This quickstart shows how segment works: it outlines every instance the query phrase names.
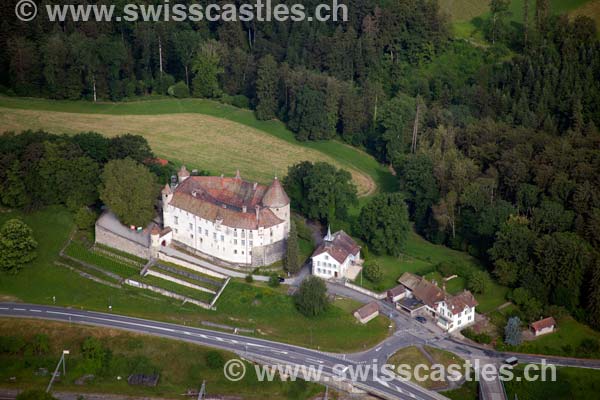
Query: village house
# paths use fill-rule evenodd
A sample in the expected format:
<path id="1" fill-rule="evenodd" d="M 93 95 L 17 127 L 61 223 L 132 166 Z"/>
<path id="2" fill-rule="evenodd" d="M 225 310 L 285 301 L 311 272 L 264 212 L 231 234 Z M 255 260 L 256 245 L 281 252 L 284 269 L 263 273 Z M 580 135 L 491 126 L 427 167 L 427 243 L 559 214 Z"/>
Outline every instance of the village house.
<path id="1" fill-rule="evenodd" d="M 359 274 L 362 268 L 362 261 L 360 258 L 360 248 L 352 238 L 343 231 L 339 231 L 332 235 L 329 228 L 327 234 L 324 238 L 323 242 L 314 252 L 312 256 L 312 274 L 324 279 L 337 279 L 346 278 L 352 280 Z"/>
<path id="2" fill-rule="evenodd" d="M 435 318 L 438 326 L 448 332 L 453 332 L 474 323 L 475 319 L 475 308 L 478 304 L 471 292 L 466 290 L 456 295 L 451 295 L 441 288 L 435 283 L 414 274 L 406 272 L 397 280 L 406 291 L 405 296 L 397 295 L 398 300 L 395 301 L 396 307 L 412 314 L 425 313 Z M 400 293 L 399 288 L 394 293 Z"/>
<path id="3" fill-rule="evenodd" d="M 158 246 L 169 246 L 171 242 L 207 258 L 222 260 L 228 263 L 244 266 L 258 266 L 269 265 L 282 259 L 285 254 L 285 248 L 290 228 L 290 201 L 277 177 L 269 186 L 243 180 L 238 172 L 235 177 L 191 176 L 184 165 L 178 173 L 178 182 L 175 186 L 167 184 L 162 191 L 163 221 L 165 235 L 159 238 Z"/>
<path id="4" fill-rule="evenodd" d="M 379 306 L 377 302 L 373 301 L 361 307 L 353 313 L 355 317 L 360 323 L 365 324 L 375 318 L 379 315 Z"/>
<path id="5" fill-rule="evenodd" d="M 530 324 L 530 328 L 532 332 L 536 337 L 554 332 L 557 326 L 556 320 L 552 317 L 548 317 L 534 322 Z"/>

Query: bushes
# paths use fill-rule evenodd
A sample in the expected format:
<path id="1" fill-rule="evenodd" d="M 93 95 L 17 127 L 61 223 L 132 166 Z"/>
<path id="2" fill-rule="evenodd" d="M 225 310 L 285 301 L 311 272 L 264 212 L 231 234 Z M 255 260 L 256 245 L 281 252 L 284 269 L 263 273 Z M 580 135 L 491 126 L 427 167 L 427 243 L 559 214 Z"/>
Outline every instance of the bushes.
<path id="1" fill-rule="evenodd" d="M 178 98 L 188 98 L 190 95 L 189 89 L 187 85 L 182 81 L 181 81 L 173 85 L 168 88 L 168 94 L 171 96 Z"/>
<path id="2" fill-rule="evenodd" d="M 380 266 L 377 262 L 373 261 L 366 264 L 365 264 L 363 272 L 365 278 L 374 283 L 379 283 L 383 277 L 383 273 Z"/>
<path id="3" fill-rule="evenodd" d="M 221 369 L 224 365 L 225 361 L 223 356 L 220 352 L 216 351 L 209 351 L 206 355 L 206 365 L 211 369 L 216 370 Z"/>
<path id="4" fill-rule="evenodd" d="M 471 329 L 472 328 L 468 328 L 460 332 L 462 335 L 478 343 L 485 344 L 489 344 L 492 340 L 491 336 L 485 333 L 478 333 Z"/>
<path id="5" fill-rule="evenodd" d="M 268 283 L 269 286 L 274 288 L 280 286 L 279 277 L 277 274 L 274 273 L 270 275 Z"/>
<path id="6" fill-rule="evenodd" d="M 483 271 L 476 270 L 472 272 L 468 279 L 467 283 L 468 289 L 474 293 L 480 293 L 482 294 L 486 292 L 489 287 L 491 283 L 490 279 L 487 273 Z"/>

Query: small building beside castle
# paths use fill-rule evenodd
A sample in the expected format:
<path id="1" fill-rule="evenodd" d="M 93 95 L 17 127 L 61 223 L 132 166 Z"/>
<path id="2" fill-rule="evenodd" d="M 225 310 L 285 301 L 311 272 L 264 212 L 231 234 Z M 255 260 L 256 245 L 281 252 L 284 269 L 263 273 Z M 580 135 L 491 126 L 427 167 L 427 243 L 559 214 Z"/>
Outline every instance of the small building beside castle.
<path id="1" fill-rule="evenodd" d="M 344 278 L 352 280 L 359 274 L 362 268 L 362 260 L 360 257 L 360 246 L 347 234 L 343 231 L 339 231 L 333 234 L 329 228 L 327 234 L 324 238 L 323 242 L 314 252 L 312 256 L 312 274 L 324 279 L 340 279 Z"/>
<path id="2" fill-rule="evenodd" d="M 243 266 L 259 266 L 268 265 L 283 259 L 290 228 L 290 201 L 280 182 L 276 177 L 269 186 L 243 180 L 238 172 L 235 177 L 191 176 L 184 165 L 178 173 L 178 183 L 174 185 L 166 185 L 162 191 L 163 230 L 169 230 L 169 235 L 161 236 L 158 246 L 168 246 L 172 242 L 199 254 L 233 264 Z"/>

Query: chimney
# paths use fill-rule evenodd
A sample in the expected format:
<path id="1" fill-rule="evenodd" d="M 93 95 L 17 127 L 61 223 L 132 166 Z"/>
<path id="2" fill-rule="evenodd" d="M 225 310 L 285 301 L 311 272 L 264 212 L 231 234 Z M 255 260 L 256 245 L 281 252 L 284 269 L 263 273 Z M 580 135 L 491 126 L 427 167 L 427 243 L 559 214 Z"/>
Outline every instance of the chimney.
<path id="1" fill-rule="evenodd" d="M 242 208 L 243 213 L 246 213 L 247 211 L 247 206 L 245 205 L 243 205 Z"/>
<path id="2" fill-rule="evenodd" d="M 256 219 L 258 223 L 259 219 L 260 206 L 256 205 L 255 207 Z"/>
<path id="3" fill-rule="evenodd" d="M 236 170 L 236 173 L 235 178 L 238 180 L 242 179 L 241 178 L 240 171 L 238 170 L 240 169 Z"/>
<path id="4" fill-rule="evenodd" d="M 256 190 L 257 188 L 257 182 L 254 182 L 253 186 L 253 190 Z"/>

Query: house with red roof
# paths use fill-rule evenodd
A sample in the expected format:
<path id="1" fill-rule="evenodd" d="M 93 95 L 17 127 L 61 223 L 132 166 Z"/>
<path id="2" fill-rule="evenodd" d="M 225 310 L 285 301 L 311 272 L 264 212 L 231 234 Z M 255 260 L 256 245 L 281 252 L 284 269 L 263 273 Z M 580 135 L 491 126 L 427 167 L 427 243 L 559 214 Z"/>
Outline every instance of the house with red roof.
<path id="1" fill-rule="evenodd" d="M 284 257 L 290 226 L 290 201 L 282 185 L 276 176 L 269 186 L 243 180 L 238 172 L 235 177 L 215 176 L 192 176 L 183 165 L 178 172 L 178 182 L 175 186 L 167 184 L 162 191 L 163 229 L 170 228 L 170 234 L 160 241 L 159 246 L 167 246 L 172 243 L 211 259 L 216 259 L 235 265 L 256 267 L 271 264 L 280 260 Z"/>
<path id="2" fill-rule="evenodd" d="M 362 268 L 362 261 L 360 257 L 360 246 L 347 234 L 342 230 L 332 234 L 329 227 L 327 234 L 324 238 L 322 243 L 317 247 L 312 256 L 312 274 L 324 279 L 340 279 L 345 278 L 354 280 Z"/>
<path id="3" fill-rule="evenodd" d="M 542 335 L 547 334 L 554 332 L 557 327 L 557 323 L 553 317 L 549 317 L 531 323 L 530 328 L 535 337 Z"/>

